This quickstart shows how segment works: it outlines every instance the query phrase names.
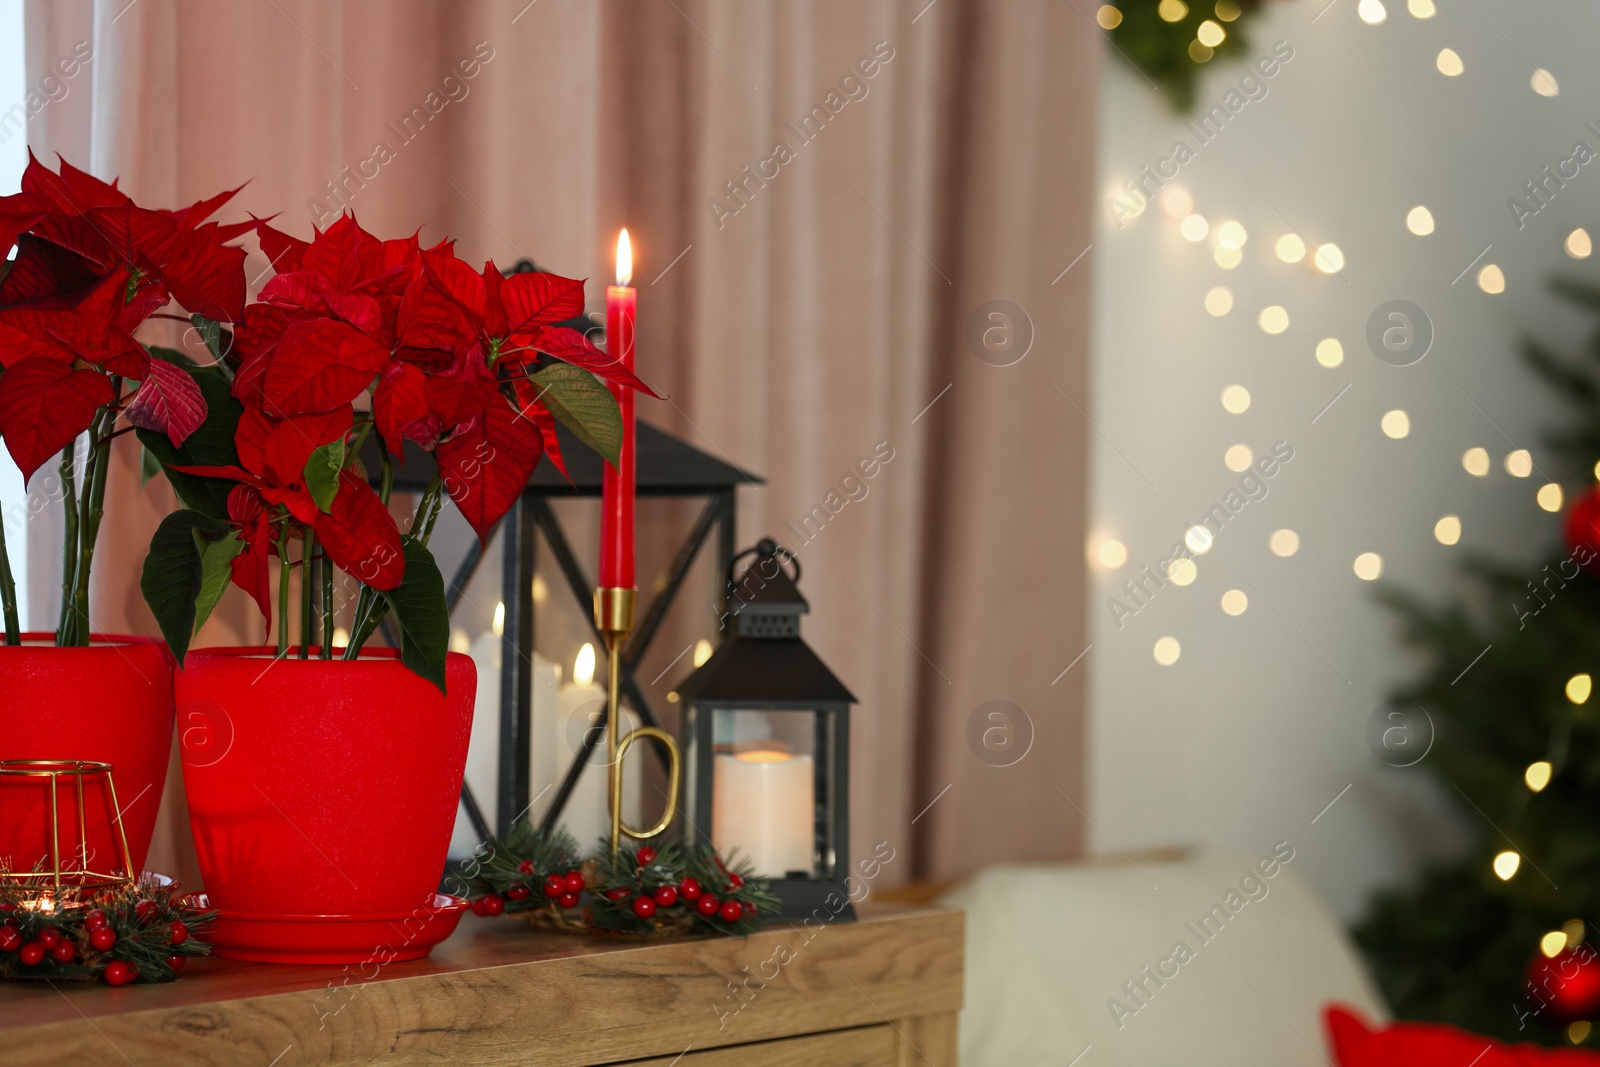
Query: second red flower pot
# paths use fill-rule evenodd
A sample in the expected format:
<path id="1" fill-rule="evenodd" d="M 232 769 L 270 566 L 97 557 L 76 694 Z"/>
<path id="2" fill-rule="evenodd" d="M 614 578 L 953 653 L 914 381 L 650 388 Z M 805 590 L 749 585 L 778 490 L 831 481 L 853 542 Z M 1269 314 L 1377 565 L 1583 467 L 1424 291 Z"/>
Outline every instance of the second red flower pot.
<path id="1" fill-rule="evenodd" d="M 193 650 L 174 678 L 180 749 L 193 834 L 207 895 L 222 917 L 214 942 L 219 955 L 264 958 L 228 949 L 226 929 L 228 915 L 327 920 L 392 915 L 430 907 L 441 878 L 459 797 L 471 726 L 476 676 L 469 656 L 449 654 L 445 694 L 401 664 L 392 650 L 375 650 L 354 661 L 276 658 L 270 649 Z M 359 962 L 375 945 L 330 946 L 314 962 Z"/>

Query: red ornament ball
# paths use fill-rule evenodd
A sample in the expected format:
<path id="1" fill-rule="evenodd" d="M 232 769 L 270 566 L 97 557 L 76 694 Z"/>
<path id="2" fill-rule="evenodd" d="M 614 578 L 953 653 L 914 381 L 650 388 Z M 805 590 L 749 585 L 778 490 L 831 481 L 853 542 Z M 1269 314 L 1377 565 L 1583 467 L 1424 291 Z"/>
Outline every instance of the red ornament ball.
<path id="1" fill-rule="evenodd" d="M 137 976 L 136 970 L 128 964 L 119 960 L 108 964 L 103 974 L 104 979 L 107 984 L 113 986 L 122 986 L 133 982 Z"/>
<path id="2" fill-rule="evenodd" d="M 563 893 L 557 900 L 558 905 L 565 909 L 569 909 L 577 907 L 580 901 L 580 896 L 576 893 Z"/>
<path id="3" fill-rule="evenodd" d="M 483 915 L 489 917 L 495 917 L 503 914 L 505 909 L 505 899 L 497 894 L 491 894 L 482 898 Z"/>
<path id="4" fill-rule="evenodd" d="M 117 939 L 115 933 L 107 927 L 102 926 L 90 929 L 88 939 L 91 947 L 98 951 L 105 952 L 115 944 Z"/>
<path id="5" fill-rule="evenodd" d="M 586 882 L 582 874 L 577 871 L 570 871 L 565 874 L 563 881 L 566 891 L 570 893 L 581 893 L 586 886 Z"/>
<path id="6" fill-rule="evenodd" d="M 157 906 L 154 900 L 140 900 L 135 907 L 135 914 L 140 921 L 148 920 L 155 911 Z"/>
<path id="7" fill-rule="evenodd" d="M 1574 501 L 1568 512 L 1565 534 L 1568 547 L 1576 554 L 1583 548 L 1594 554 L 1585 562 L 1591 571 L 1600 565 L 1600 485 L 1591 492 Z"/>
<path id="8" fill-rule="evenodd" d="M 36 941 L 31 941 L 22 945 L 19 951 L 20 961 L 26 966 L 34 966 L 42 961 L 47 951 L 43 945 Z"/>
<path id="9" fill-rule="evenodd" d="M 515 886 L 508 888 L 505 895 L 508 900 L 518 901 L 526 899 L 531 895 L 531 890 L 525 886 Z"/>
<path id="10" fill-rule="evenodd" d="M 543 879 L 543 891 L 546 897 L 553 899 L 557 898 L 567 891 L 565 880 L 563 875 L 552 873 Z"/>
<path id="11" fill-rule="evenodd" d="M 728 900 L 723 903 L 720 910 L 720 917 L 726 922 L 732 923 L 738 921 L 744 914 L 742 906 L 738 901 Z"/>
<path id="12" fill-rule="evenodd" d="M 678 887 L 678 895 L 684 900 L 692 903 L 698 900 L 702 894 L 702 888 L 699 882 L 693 877 L 685 877 Z"/>
<path id="13" fill-rule="evenodd" d="M 75 945 L 69 940 L 63 940 L 49 950 L 51 956 L 60 962 L 67 963 L 71 962 L 76 954 Z"/>
<path id="14" fill-rule="evenodd" d="M 166 961 L 171 969 L 175 972 L 179 972 L 183 970 L 187 960 L 187 957 L 180 955 L 168 956 Z"/>
<path id="15" fill-rule="evenodd" d="M 641 919 L 650 919 L 656 912 L 656 903 L 650 896 L 638 896 L 632 903 L 632 912 Z"/>
<path id="16" fill-rule="evenodd" d="M 534 868 L 531 860 L 524 860 L 519 863 L 517 868 L 519 872 L 526 874 L 532 873 Z"/>
<path id="17" fill-rule="evenodd" d="M 670 907 L 677 903 L 678 897 L 678 890 L 671 886 L 665 886 L 654 889 L 653 898 L 658 907 Z"/>
<path id="18" fill-rule="evenodd" d="M 721 907 L 721 901 L 708 894 L 702 894 L 696 903 L 696 907 L 700 914 L 710 917 L 716 915 Z"/>
<path id="19" fill-rule="evenodd" d="M 1590 1018 L 1600 1012 L 1600 956 L 1593 947 L 1583 943 L 1575 948 L 1565 949 L 1552 958 L 1537 954 L 1528 971 L 1529 996 L 1532 1003 L 1548 1010 L 1556 1021 L 1563 1023 Z"/>
<path id="20" fill-rule="evenodd" d="M 37 942 L 48 951 L 54 948 L 61 942 L 62 938 L 61 932 L 52 927 L 45 927 L 36 936 Z"/>
<path id="21" fill-rule="evenodd" d="M 169 924 L 170 940 L 170 944 L 175 946 L 184 942 L 189 937 L 189 932 L 185 924 L 180 921 L 174 920 Z"/>
<path id="22" fill-rule="evenodd" d="M 15 927 L 5 926 L 0 928 L 0 951 L 9 952 L 17 950 L 22 943 L 20 932 Z"/>
<path id="23" fill-rule="evenodd" d="M 637 853 L 637 860 L 640 865 L 649 865 L 655 861 L 657 854 L 654 849 L 647 846 L 639 849 Z"/>

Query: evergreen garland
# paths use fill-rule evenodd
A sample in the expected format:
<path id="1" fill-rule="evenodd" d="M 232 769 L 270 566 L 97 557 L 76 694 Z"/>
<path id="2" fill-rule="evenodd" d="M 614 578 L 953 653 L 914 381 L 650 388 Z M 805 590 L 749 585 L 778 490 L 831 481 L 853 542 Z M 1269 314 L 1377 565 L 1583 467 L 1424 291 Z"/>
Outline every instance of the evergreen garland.
<path id="1" fill-rule="evenodd" d="M 39 889 L 0 882 L 0 978 L 84 980 L 99 979 L 113 985 L 166 982 L 175 979 L 190 957 L 210 954 L 210 947 L 201 939 L 216 914 L 189 906 L 176 884 L 146 874 L 132 884 L 101 891 L 84 891 L 49 912 L 26 906 L 38 904 Z"/>
<path id="2" fill-rule="evenodd" d="M 1194 105 L 1196 83 L 1203 67 L 1214 60 L 1224 60 L 1243 56 L 1250 47 L 1244 25 L 1260 6 L 1259 0 L 1120 0 L 1101 5 L 1095 17 L 1116 51 L 1160 88 L 1170 104 L 1178 112 L 1189 112 Z M 1208 22 L 1222 30 L 1225 35 L 1214 47 L 1202 43 L 1201 26 Z"/>

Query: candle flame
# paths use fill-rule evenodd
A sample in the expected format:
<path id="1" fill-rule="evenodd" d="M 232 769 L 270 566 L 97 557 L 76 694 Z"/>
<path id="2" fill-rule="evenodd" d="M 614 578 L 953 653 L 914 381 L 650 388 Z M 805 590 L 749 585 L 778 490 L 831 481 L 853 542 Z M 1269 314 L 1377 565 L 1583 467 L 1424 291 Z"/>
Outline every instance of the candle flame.
<path id="1" fill-rule="evenodd" d="M 628 232 L 625 228 L 620 232 L 617 244 L 616 259 L 616 285 L 621 286 L 627 286 L 631 284 L 633 270 L 631 244 Z"/>
<path id="2" fill-rule="evenodd" d="M 503 601 L 498 602 L 494 610 L 492 621 L 492 629 L 495 635 L 499 636 L 503 635 L 506 611 L 506 607 Z"/>
<path id="3" fill-rule="evenodd" d="M 596 658 L 595 649 L 592 643 L 585 643 L 579 651 L 575 659 L 573 673 L 573 681 L 580 686 L 587 686 L 593 683 L 596 664 Z"/>
<path id="4" fill-rule="evenodd" d="M 736 754 L 736 758 L 741 761 L 751 763 L 773 763 L 786 762 L 793 758 L 789 752 L 767 749 L 742 752 Z"/>

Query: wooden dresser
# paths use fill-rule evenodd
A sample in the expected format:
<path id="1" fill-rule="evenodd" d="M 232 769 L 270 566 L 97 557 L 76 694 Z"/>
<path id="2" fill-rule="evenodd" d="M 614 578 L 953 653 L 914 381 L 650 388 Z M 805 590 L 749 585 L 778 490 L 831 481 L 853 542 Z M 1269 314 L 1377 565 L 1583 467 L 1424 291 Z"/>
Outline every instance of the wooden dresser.
<path id="1" fill-rule="evenodd" d="M 72 983 L 11 982 L 0 985 L 0 1062 L 8 1067 L 109 1065 L 143 1067 L 237 1064 L 265 1067 L 336 1064 L 577 1067 L 606 1064 L 664 1067 L 953 1067 L 956 1063 L 956 1014 L 962 1003 L 963 917 L 959 911 L 867 904 L 858 923 L 772 929 L 747 939 L 703 938 L 639 943 L 533 931 L 511 920 L 465 918 L 456 934 L 426 960 L 364 970 L 197 960 L 179 983 L 116 989 Z"/>

